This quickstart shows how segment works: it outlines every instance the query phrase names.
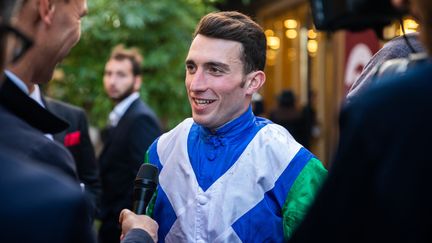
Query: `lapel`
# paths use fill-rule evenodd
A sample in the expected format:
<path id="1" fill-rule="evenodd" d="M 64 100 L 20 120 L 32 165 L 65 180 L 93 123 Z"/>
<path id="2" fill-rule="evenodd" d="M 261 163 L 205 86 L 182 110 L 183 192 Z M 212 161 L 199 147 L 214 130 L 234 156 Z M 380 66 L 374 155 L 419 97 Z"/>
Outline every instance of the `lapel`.
<path id="1" fill-rule="evenodd" d="M 68 127 L 67 123 L 50 112 L 41 106 L 35 101 L 22 91 L 6 76 L 4 83 L 0 89 L 0 103 L 7 109 L 15 115 L 23 120 L 33 127 L 45 133 L 55 134 L 64 130 Z"/>
<path id="2" fill-rule="evenodd" d="M 65 129 L 61 131 L 56 133 L 52 134 L 54 139 L 55 140 L 59 142 L 64 145 L 64 139 L 68 131 L 68 129 Z M 56 114 L 56 112 L 50 101 L 49 103 L 49 99 L 46 99 L 44 95 L 41 92 L 41 97 L 42 101 L 44 104 L 47 110 L 54 114 Z"/>

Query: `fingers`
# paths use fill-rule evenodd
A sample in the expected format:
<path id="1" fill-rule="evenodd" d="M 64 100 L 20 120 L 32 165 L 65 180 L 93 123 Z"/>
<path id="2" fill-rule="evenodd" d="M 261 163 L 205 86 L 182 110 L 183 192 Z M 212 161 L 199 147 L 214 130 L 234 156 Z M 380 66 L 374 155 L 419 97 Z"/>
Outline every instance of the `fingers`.
<path id="1" fill-rule="evenodd" d="M 132 213 L 131 211 L 127 209 L 123 209 L 120 214 L 119 217 L 119 222 L 121 225 L 123 221 L 127 214 L 131 214 Z"/>

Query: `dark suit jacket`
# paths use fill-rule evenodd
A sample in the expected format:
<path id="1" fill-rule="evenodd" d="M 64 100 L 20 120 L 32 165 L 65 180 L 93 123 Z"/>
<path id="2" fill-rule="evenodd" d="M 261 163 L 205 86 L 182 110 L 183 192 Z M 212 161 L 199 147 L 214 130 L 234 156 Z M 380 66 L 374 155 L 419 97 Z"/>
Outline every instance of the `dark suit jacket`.
<path id="1" fill-rule="evenodd" d="M 328 178 L 305 219 L 293 236 L 291 242 L 432 242 L 432 203 L 431 182 L 432 161 L 430 153 L 432 145 L 432 63 L 412 70 L 397 80 L 388 81 L 367 91 L 356 98 L 342 111 L 340 121 L 341 134 L 338 151 L 329 172 Z"/>
<path id="2" fill-rule="evenodd" d="M 69 152 L 57 143 L 45 137 L 43 133 L 56 133 L 66 128 L 67 124 L 57 118 L 16 87 L 10 80 L 6 80 L 0 91 L 0 194 L 2 198 L 0 202 L 0 242 L 19 243 L 23 242 L 32 243 L 57 242 L 62 243 L 92 243 L 96 241 L 88 216 L 88 207 L 77 181 L 73 160 Z M 148 236 L 135 230 L 130 232 L 123 243 L 134 242 L 151 242 Z"/>
<path id="3" fill-rule="evenodd" d="M 18 148 L 6 146 L 0 142 L 0 181 L 0 195 L 4 195 L 0 201 L 0 213 L 1 217 L 0 228 L 1 242 L 16 243 L 44 243 L 48 242 L 69 243 L 96 243 L 96 239 L 91 225 L 87 219 L 88 207 L 81 191 L 76 182 L 67 178 L 57 170 L 50 166 L 34 161 Z M 134 229 L 128 233 L 122 243 L 148 243 L 153 242 L 150 236 L 142 230 Z M 18 129 L 33 130 L 28 126 L 21 126 L 15 127 L 14 124 L 23 125 L 21 120 L 0 106 L 0 115 L 1 119 L 7 118 L 15 123 L 8 123 L 7 128 L 14 130 Z"/>
<path id="4" fill-rule="evenodd" d="M 33 160 L 33 161 L 51 166 L 73 180 L 78 181 L 75 164 L 71 155 L 64 147 L 44 136 L 45 133 L 56 133 L 66 129 L 68 125 L 63 121 L 52 114 L 45 109 L 23 92 L 10 80 L 6 79 L 3 85 L 0 89 L 0 103 L 3 110 L 0 119 L 2 124 L 0 127 L 0 145 L 1 143 L 0 153 L 3 153 L 2 148 L 14 148 Z M 8 116 L 4 115 L 7 111 Z"/>
<path id="5" fill-rule="evenodd" d="M 105 131 L 106 135 L 102 152 L 99 158 L 99 163 L 103 189 L 102 198 L 101 219 L 108 218 L 117 220 L 121 209 L 126 208 L 131 209 L 132 205 L 132 197 L 133 183 L 140 166 L 144 160 L 146 151 L 151 144 L 161 133 L 159 122 L 153 111 L 138 98 L 131 105 L 120 120 L 116 127 Z"/>
<path id="6" fill-rule="evenodd" d="M 23 154 L 18 150 L 9 150 L 4 148 L 2 143 L 1 148 L 2 152 L 6 152 L 0 154 L 0 193 L 3 197 L 0 201 L 0 214 L 2 219 L 0 223 L 0 228 L 1 242 L 18 243 L 24 242 L 31 243 L 59 242 L 64 243 L 88 243 L 95 242 L 95 238 L 90 225 L 86 217 L 87 206 L 82 193 L 79 187 L 75 182 L 64 177 L 64 175 L 46 165 L 39 164 Z M 3 108 L 0 112 L 4 114 Z"/>
<path id="7" fill-rule="evenodd" d="M 89 196 L 94 208 L 96 209 L 101 192 L 101 184 L 99 178 L 99 169 L 96 161 L 94 149 L 90 139 L 86 115 L 84 110 L 80 108 L 45 96 L 44 100 L 47 109 L 62 119 L 69 123 L 69 127 L 65 130 L 59 133 L 53 134 L 54 139 L 66 147 L 70 151 L 74 158 L 77 170 L 78 176 L 81 182 L 85 184 L 85 188 L 88 195 Z"/>
<path id="8" fill-rule="evenodd" d="M 6 80 L 4 84 L 0 89 L 0 178 L 0 194 L 2 198 L 0 202 L 0 214 L 2 219 L 0 225 L 0 242 L 93 242 L 92 231 L 87 216 L 87 206 L 77 180 L 73 160 L 70 154 L 61 146 L 44 136 L 44 133 L 57 132 L 68 126 L 43 108 L 15 86 L 10 80 Z"/>

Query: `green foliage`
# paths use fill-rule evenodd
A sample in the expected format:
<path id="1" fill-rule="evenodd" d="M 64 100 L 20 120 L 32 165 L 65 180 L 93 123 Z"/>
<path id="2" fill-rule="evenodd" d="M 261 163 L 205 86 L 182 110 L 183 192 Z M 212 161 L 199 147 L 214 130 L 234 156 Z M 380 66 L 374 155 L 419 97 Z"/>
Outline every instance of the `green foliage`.
<path id="1" fill-rule="evenodd" d="M 206 13 L 214 10 L 212 6 L 216 1 L 210 0 L 88 0 L 89 15 L 83 19 L 81 40 L 71 52 L 67 59 L 59 66 L 59 71 L 50 84 L 47 91 L 49 95 L 85 108 L 89 115 L 90 124 L 100 127 L 104 126 L 109 112 L 112 108 L 112 104 L 105 94 L 103 88 L 102 79 L 104 66 L 112 48 L 116 45 L 122 43 L 129 47 L 134 46 L 139 48 L 144 56 L 143 86 L 141 92 L 141 96 L 157 113 L 165 125 L 165 129 L 169 129 L 191 114 L 184 85 L 184 61 L 190 44 L 193 31 L 200 18 Z"/>

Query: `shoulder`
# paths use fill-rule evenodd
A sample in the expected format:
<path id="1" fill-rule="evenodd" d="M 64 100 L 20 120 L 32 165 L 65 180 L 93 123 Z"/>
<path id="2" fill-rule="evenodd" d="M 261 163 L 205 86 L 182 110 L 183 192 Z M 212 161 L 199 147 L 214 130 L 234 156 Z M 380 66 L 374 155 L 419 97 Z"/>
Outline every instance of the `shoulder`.
<path id="1" fill-rule="evenodd" d="M 432 74 L 432 64 L 426 64 L 408 71 L 404 75 L 386 79 L 385 78 L 378 84 L 367 90 L 361 95 L 352 99 L 349 104 L 343 107 L 340 118 L 342 127 L 346 124 L 347 118 L 350 122 L 350 126 L 356 125 L 365 128 L 373 128 L 386 131 L 400 125 L 400 126 L 407 125 L 405 122 L 411 123 L 419 120 L 420 116 L 425 119 L 431 116 L 429 112 L 424 112 L 430 110 L 429 104 L 432 103 L 432 82 L 429 81 Z M 385 121 L 393 121 L 391 124 L 383 122 Z"/>
<path id="2" fill-rule="evenodd" d="M 175 127 L 169 131 L 163 134 L 159 140 L 160 141 L 165 142 L 165 141 L 173 143 L 172 142 L 174 141 L 171 141 L 179 136 L 190 134 L 189 133 L 189 132 L 194 122 L 192 118 L 187 118 L 184 120 Z"/>
<path id="3" fill-rule="evenodd" d="M 85 110 L 77 106 L 58 100 L 49 97 L 45 97 L 48 109 L 52 111 L 53 113 L 57 114 L 64 113 L 81 114 L 85 114 Z"/>
<path id="4" fill-rule="evenodd" d="M 138 117 L 152 120 L 152 121 L 160 126 L 159 121 L 155 112 L 145 103 L 140 99 L 136 99 L 138 100 L 133 101 L 131 105 L 128 109 L 124 115 L 124 116 L 129 117 L 127 116 L 134 117 Z"/>
<path id="5" fill-rule="evenodd" d="M 261 123 L 262 127 L 258 133 L 257 132 L 256 138 L 268 140 L 272 143 L 293 144 L 297 143 L 293 137 L 289 132 L 287 129 L 280 125 L 275 123 L 272 123 L 268 120 L 263 120 Z"/>
<path id="6" fill-rule="evenodd" d="M 147 114 L 150 115 L 155 116 L 155 112 L 142 100 L 139 98 L 135 100 L 131 103 L 131 104 L 129 108 L 137 113 L 143 114 Z"/>
<path id="7" fill-rule="evenodd" d="M 418 100 L 425 100 L 429 99 L 432 86 L 432 84 L 429 79 L 432 75 L 432 63 L 425 63 L 409 70 L 401 76 L 387 77 L 381 77 L 382 82 L 379 84 L 372 87 L 368 90 L 360 97 L 355 100 L 353 106 L 369 107 L 369 109 L 380 109 L 378 104 L 392 103 L 396 101 L 403 102 L 407 104 L 411 103 L 414 104 Z M 403 101 L 402 98 L 406 98 Z"/>

